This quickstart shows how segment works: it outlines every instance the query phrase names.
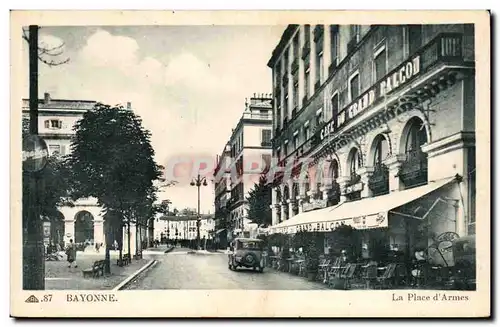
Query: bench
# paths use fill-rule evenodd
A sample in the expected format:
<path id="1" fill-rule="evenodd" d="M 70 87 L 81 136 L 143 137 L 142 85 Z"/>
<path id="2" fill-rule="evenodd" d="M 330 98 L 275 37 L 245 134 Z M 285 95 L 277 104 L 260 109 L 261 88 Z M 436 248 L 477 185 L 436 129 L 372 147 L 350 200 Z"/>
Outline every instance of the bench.
<path id="1" fill-rule="evenodd" d="M 120 259 L 117 259 L 117 264 L 118 266 L 122 266 L 127 265 L 131 263 L 131 257 L 129 253 L 125 254 L 124 253 L 120 262 Z"/>
<path id="2" fill-rule="evenodd" d="M 91 276 L 95 278 L 104 275 L 104 269 L 106 261 L 104 260 L 98 260 L 93 263 L 92 267 L 87 269 L 83 270 L 83 277 Z"/>

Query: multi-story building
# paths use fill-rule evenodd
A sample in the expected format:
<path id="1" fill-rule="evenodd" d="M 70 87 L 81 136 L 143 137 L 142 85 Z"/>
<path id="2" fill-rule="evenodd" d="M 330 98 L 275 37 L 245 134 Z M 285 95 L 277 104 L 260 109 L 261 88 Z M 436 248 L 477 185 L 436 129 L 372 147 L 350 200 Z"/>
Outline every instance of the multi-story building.
<path id="1" fill-rule="evenodd" d="M 216 168 L 214 172 L 214 176 L 218 176 L 221 178 L 216 178 L 214 184 L 215 229 L 215 243 L 221 248 L 227 248 L 227 229 L 229 226 L 230 212 L 228 206 L 231 195 L 230 191 L 231 183 L 230 169 L 224 167 L 224 163 L 231 161 L 231 146 L 228 142 L 223 149 L 221 155 L 217 155 L 216 162 Z M 224 168 L 224 172 L 220 170 Z"/>
<path id="2" fill-rule="evenodd" d="M 196 215 L 165 216 L 166 215 L 156 218 L 154 232 L 155 240 L 161 241 L 162 239 L 175 240 L 197 240 L 197 219 Z M 214 215 L 206 214 L 207 215 L 202 214 L 200 222 L 200 239 L 212 239 L 214 232 L 215 224 Z"/>
<path id="3" fill-rule="evenodd" d="M 215 175 L 216 183 L 215 182 L 216 191 L 215 206 L 219 213 L 227 212 L 228 218 L 228 226 L 227 240 L 239 235 L 249 235 L 250 221 L 248 214 L 248 195 L 258 181 L 262 171 L 269 165 L 271 158 L 272 116 L 272 97 L 268 94 L 255 95 L 245 104 L 245 109 L 226 146 L 223 153 L 218 159 Z M 229 200 L 224 193 L 230 191 Z"/>
<path id="4" fill-rule="evenodd" d="M 58 155 L 62 156 L 70 154 L 71 148 L 70 149 L 71 139 L 74 134 L 73 126 L 82 118 L 85 112 L 94 108 L 96 101 L 80 100 L 52 99 L 49 93 L 45 93 L 43 99 L 39 99 L 38 106 L 38 128 L 39 134 L 44 140 L 48 147 L 49 155 Z M 104 224 L 102 208 L 97 204 L 97 200 L 93 198 L 82 198 L 75 202 L 73 206 L 63 206 L 59 208 L 57 217 L 45 217 L 50 226 L 50 236 L 46 239 L 62 245 L 69 242 L 71 238 L 77 243 L 105 243 L 104 230 Z M 23 99 L 23 120 L 29 120 L 29 99 Z M 127 103 L 127 108 L 131 109 L 130 103 Z"/>
<path id="5" fill-rule="evenodd" d="M 474 26 L 465 24 L 443 24 L 439 25 L 288 25 L 268 64 L 273 72 L 274 118 L 273 125 L 273 155 L 279 162 L 271 168 L 274 173 L 273 202 L 273 232 L 293 233 L 302 229 L 322 231 L 325 237 L 339 225 L 346 224 L 362 231 L 363 255 L 368 257 L 378 242 L 408 252 L 419 246 L 426 246 L 440 237 L 475 234 L 475 103 Z M 328 249 L 328 236 L 324 246 Z"/>

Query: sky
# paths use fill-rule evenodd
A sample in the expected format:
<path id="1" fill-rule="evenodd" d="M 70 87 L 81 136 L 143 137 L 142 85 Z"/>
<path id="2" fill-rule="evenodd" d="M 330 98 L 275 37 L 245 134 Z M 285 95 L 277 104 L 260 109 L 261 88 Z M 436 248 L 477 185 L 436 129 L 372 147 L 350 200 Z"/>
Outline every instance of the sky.
<path id="1" fill-rule="evenodd" d="M 112 105 L 131 102 L 134 112 L 142 118 L 144 127 L 151 132 L 156 162 L 166 166 L 173 156 L 187 156 L 195 158 L 199 156 L 215 156 L 221 153 L 244 109 L 245 99 L 256 93 L 272 93 L 272 73 L 267 63 L 286 26 L 161 26 L 73 27 L 42 27 L 39 36 L 39 42 L 52 47 L 64 43 L 64 53 L 54 60 L 71 59 L 67 64 L 51 67 L 39 64 L 39 95 L 49 92 L 54 99 L 94 100 Z M 159 199 L 170 199 L 176 208 L 196 208 L 197 194 L 196 188 L 190 186 L 188 181 L 184 180 L 176 185 L 165 189 L 159 195 Z M 213 212 L 214 186 L 210 183 L 201 189 L 201 212 Z M 22 55 L 28 68 L 27 43 Z M 25 74 L 25 96 L 28 97 L 28 74 Z"/>

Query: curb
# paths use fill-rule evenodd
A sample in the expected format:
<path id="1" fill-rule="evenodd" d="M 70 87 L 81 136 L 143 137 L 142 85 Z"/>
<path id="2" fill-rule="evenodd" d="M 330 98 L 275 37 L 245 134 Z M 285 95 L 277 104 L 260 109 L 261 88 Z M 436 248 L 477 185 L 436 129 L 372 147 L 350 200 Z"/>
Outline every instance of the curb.
<path id="1" fill-rule="evenodd" d="M 153 259 L 147 263 L 141 268 L 128 277 L 112 290 L 115 291 L 119 291 L 126 287 L 129 284 L 135 279 L 136 279 L 138 275 L 145 271 L 147 269 L 156 265 L 158 261 Z"/>
<path id="2" fill-rule="evenodd" d="M 165 253 L 169 253 L 169 252 L 173 251 L 174 247 L 172 247 L 163 252 Z"/>

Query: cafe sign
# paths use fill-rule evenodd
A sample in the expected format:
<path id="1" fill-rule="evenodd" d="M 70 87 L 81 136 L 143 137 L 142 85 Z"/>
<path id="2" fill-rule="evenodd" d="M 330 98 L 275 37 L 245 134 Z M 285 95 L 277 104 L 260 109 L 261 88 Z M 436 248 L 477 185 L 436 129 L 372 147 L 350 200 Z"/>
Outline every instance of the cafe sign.
<path id="1" fill-rule="evenodd" d="M 415 58 L 404 63 L 367 91 L 334 117 L 323 127 L 320 133 L 320 139 L 322 140 L 327 137 L 348 122 L 357 116 L 371 106 L 378 100 L 405 85 L 414 77 L 420 73 L 420 56 L 416 56 Z"/>
<path id="2" fill-rule="evenodd" d="M 359 230 L 388 227 L 388 212 L 382 212 L 373 214 L 337 220 L 312 223 L 297 224 L 297 225 L 271 229 L 272 234 L 273 233 L 294 234 L 298 232 L 331 232 L 343 225 L 347 225 Z"/>
<path id="3" fill-rule="evenodd" d="M 327 200 L 325 199 L 322 199 L 318 200 L 313 200 L 309 203 L 304 203 L 302 206 L 303 213 L 304 212 L 310 211 L 318 209 L 326 208 L 327 204 Z"/>
<path id="4" fill-rule="evenodd" d="M 362 191 L 364 187 L 364 184 L 361 182 L 359 183 L 345 187 L 343 191 L 344 196 L 345 195 L 357 192 Z"/>

